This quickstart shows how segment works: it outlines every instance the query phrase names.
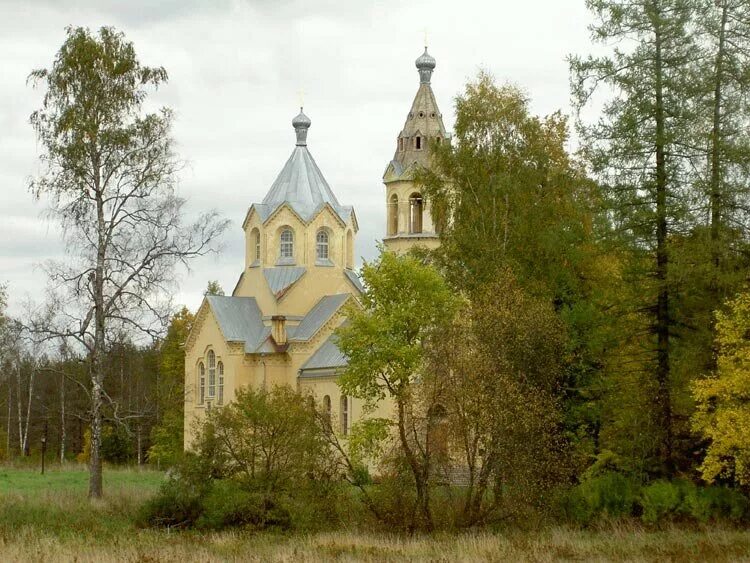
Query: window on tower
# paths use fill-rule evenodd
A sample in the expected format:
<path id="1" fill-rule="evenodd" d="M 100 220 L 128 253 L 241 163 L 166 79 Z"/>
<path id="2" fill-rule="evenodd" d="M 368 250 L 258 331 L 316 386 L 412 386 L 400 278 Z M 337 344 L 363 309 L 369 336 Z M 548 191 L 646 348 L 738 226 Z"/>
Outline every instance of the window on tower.
<path id="1" fill-rule="evenodd" d="M 319 261 L 327 261 L 329 258 L 329 236 L 327 230 L 322 229 L 317 232 L 316 239 L 316 259 Z"/>
<path id="2" fill-rule="evenodd" d="M 289 260 L 293 259 L 294 253 L 294 237 L 293 232 L 290 228 L 286 228 L 281 232 L 280 239 L 280 258 L 285 260 Z"/>
<path id="3" fill-rule="evenodd" d="M 415 147 L 417 150 L 421 150 L 422 146 L 422 138 L 419 136 L 417 136 L 415 140 Z"/>
<path id="4" fill-rule="evenodd" d="M 409 232 L 413 234 L 422 233 L 423 213 L 423 200 L 421 194 L 415 192 L 409 197 L 410 209 L 410 214 L 409 219 L 410 227 Z"/>

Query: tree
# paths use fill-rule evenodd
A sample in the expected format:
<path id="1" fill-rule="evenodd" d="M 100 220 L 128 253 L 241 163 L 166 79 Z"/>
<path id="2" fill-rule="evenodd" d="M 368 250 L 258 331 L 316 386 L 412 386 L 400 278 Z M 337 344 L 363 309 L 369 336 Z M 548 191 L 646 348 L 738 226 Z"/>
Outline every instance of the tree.
<path id="1" fill-rule="evenodd" d="M 118 330 L 157 335 L 169 315 L 167 298 L 175 267 L 212 250 L 212 244 L 227 226 L 212 212 L 201 216 L 193 225 L 184 225 L 182 218 L 185 201 L 174 193 L 180 163 L 175 157 L 171 136 L 172 112 L 166 109 L 144 115 L 143 106 L 149 86 L 155 88 L 168 79 L 164 68 L 141 66 L 132 44 L 114 29 L 103 27 L 95 36 L 86 28 L 71 28 L 51 67 L 31 72 L 30 80 L 47 85 L 42 107 L 30 117 L 42 148 L 43 172 L 31 181 L 30 187 L 35 196 L 49 195 L 52 216 L 61 223 L 69 256 L 65 262 L 47 264 L 54 299 L 49 308 L 58 313 L 52 326 L 35 327 L 50 337 L 75 339 L 90 357 L 91 445 L 89 496 L 101 497 L 102 480 L 100 451 L 104 402 L 105 358 L 109 341 Z"/>
<path id="2" fill-rule="evenodd" d="M 584 173 L 583 166 L 570 156 L 566 148 L 569 137 L 567 120 L 559 111 L 543 118 L 532 114 L 529 97 L 514 85 L 498 85 L 489 74 L 481 72 L 456 99 L 456 126 L 452 143 L 434 144 L 432 167 L 416 174 L 441 225 L 441 246 L 432 257 L 456 291 L 464 293 L 471 299 L 484 294 L 511 273 L 528 294 L 550 303 L 566 327 L 565 384 L 560 386 L 566 430 L 583 456 L 590 452 L 598 440 L 600 421 L 596 402 L 605 349 L 612 339 L 612 316 L 605 313 L 617 285 L 618 258 L 600 242 L 604 228 L 597 216 L 600 200 L 598 188 Z"/>
<path id="3" fill-rule="evenodd" d="M 225 292 L 217 280 L 210 280 L 207 285 L 207 287 L 204 292 L 204 296 L 224 296 Z"/>
<path id="4" fill-rule="evenodd" d="M 571 58 L 573 94 L 579 109 L 586 105 L 599 87 L 606 87 L 613 95 L 604 107 L 601 119 L 593 125 L 580 124 L 585 156 L 603 187 L 609 217 L 617 233 L 633 253 L 629 269 L 642 297 L 630 306 L 634 310 L 648 310 L 652 316 L 651 329 L 654 336 L 650 360 L 643 367 L 653 374 L 656 384 L 654 411 L 657 425 L 661 430 L 659 456 L 664 470 L 670 475 L 675 469 L 672 385 L 674 316 L 672 311 L 674 292 L 670 277 L 670 239 L 676 233 L 683 232 L 691 223 L 689 186 L 685 181 L 687 160 L 693 153 L 688 132 L 693 117 L 689 102 L 693 88 L 687 70 L 696 58 L 696 45 L 688 29 L 694 17 L 695 2 L 687 0 L 588 0 L 587 5 L 597 19 L 591 28 L 594 40 L 605 45 L 617 44 L 606 57 Z"/>
<path id="5" fill-rule="evenodd" d="M 551 488 L 570 477 L 565 458 L 565 442 L 560 431 L 562 416 L 557 391 L 563 380 L 565 339 L 564 326 L 549 302 L 528 296 L 507 270 L 460 311 L 449 328 L 430 341 L 428 353 L 430 376 L 443 381 L 442 407 L 446 410 L 444 422 L 449 430 L 449 451 L 459 459 L 458 467 L 467 469 L 468 485 L 462 489 L 463 509 L 458 519 L 464 526 L 473 526 L 522 514 L 524 509 L 542 507 L 544 496 Z"/>
<path id="6" fill-rule="evenodd" d="M 701 474 L 706 481 L 711 482 L 719 478 L 737 483 L 745 487 L 750 486 L 750 406 L 746 400 L 750 389 L 750 341 L 747 336 L 750 325 L 750 293 L 744 292 L 728 303 L 728 312 L 717 312 L 717 345 L 719 352 L 716 372 L 704 379 L 696 381 L 692 386 L 697 408 L 692 420 L 694 430 L 709 440 L 706 456 L 700 468 Z"/>
<path id="7" fill-rule="evenodd" d="M 184 408 L 185 392 L 184 387 L 185 359 L 184 346 L 194 321 L 194 315 L 185 307 L 173 316 L 167 334 L 160 347 L 159 380 L 157 387 L 157 422 L 152 431 L 152 446 L 149 451 L 149 460 L 158 464 L 173 464 L 181 457 L 183 450 L 184 420 Z"/>
<path id="8" fill-rule="evenodd" d="M 286 386 L 278 386 L 269 390 L 244 388 L 237 391 L 236 399 L 224 407 L 212 409 L 208 414 L 196 441 L 196 450 L 205 465 L 213 467 L 212 473 L 219 478 L 233 478 L 252 490 L 258 491 L 270 499 L 278 493 L 301 487 L 302 482 L 324 473 L 330 457 L 327 444 L 312 400 Z"/>
<path id="9" fill-rule="evenodd" d="M 395 425 L 400 454 L 404 457 L 414 483 L 416 498 L 416 514 L 412 525 L 431 529 L 433 525 L 430 503 L 430 476 L 432 457 L 428 439 L 431 432 L 430 407 L 435 401 L 419 401 L 429 394 L 428 386 L 421 383 L 425 374 L 425 345 L 453 315 L 458 301 L 436 268 L 424 264 L 412 255 L 401 256 L 383 250 L 376 262 L 363 264 L 362 273 L 365 289 L 361 302 L 363 307 L 353 306 L 348 309 L 348 323 L 337 330 L 340 348 L 348 359 L 348 365 L 338 380 L 344 394 L 363 399 L 368 407 L 387 398 L 395 404 L 396 414 Z"/>

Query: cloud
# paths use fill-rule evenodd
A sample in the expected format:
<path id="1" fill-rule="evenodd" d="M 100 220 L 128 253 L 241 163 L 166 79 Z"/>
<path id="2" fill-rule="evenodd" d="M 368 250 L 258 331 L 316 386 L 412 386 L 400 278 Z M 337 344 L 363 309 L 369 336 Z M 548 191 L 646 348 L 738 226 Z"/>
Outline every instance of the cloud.
<path id="1" fill-rule="evenodd" d="M 30 69 L 49 66 L 64 39 L 66 25 L 116 26 L 133 42 L 143 64 L 165 66 L 171 81 L 150 97 L 148 107 L 171 106 L 176 112 L 174 135 L 180 155 L 189 164 L 181 176 L 180 194 L 188 199 L 190 214 L 215 207 L 233 222 L 223 254 L 195 261 L 189 273 L 183 273 L 177 301 L 196 309 L 207 280 L 216 278 L 230 292 L 243 268 L 243 237 L 240 226 L 248 205 L 262 199 L 294 147 L 294 134 L 290 123 L 298 108 L 299 91 L 304 89 L 305 111 L 312 119 L 309 148 L 340 201 L 355 206 L 361 229 L 356 240 L 356 255 L 372 259 L 385 227 L 385 196 L 381 178 L 419 83 L 413 60 L 420 54 L 424 28 L 429 30 L 430 52 L 438 59 L 433 86 L 448 128 L 453 124 L 453 98 L 480 67 L 490 70 L 498 80 L 516 82 L 530 94 L 534 111 L 545 113 L 569 108 L 567 53 L 588 51 L 587 17 L 581 0 L 541 0 L 519 3 L 466 0 L 459 6 L 446 0 L 395 1 L 272 0 L 163 0 L 159 2 L 100 0 L 37 1 L 0 0 L 0 129 L 0 200 L 4 217 L 13 216 L 13 223 L 0 228 L 0 279 L 11 282 L 11 304 L 15 311 L 24 291 L 42 296 L 45 279 L 30 267 L 62 252 L 59 235 L 40 215 L 46 204 L 34 201 L 25 186 L 27 178 L 39 172 L 38 147 L 27 118 L 39 106 L 42 92 L 25 85 Z"/>

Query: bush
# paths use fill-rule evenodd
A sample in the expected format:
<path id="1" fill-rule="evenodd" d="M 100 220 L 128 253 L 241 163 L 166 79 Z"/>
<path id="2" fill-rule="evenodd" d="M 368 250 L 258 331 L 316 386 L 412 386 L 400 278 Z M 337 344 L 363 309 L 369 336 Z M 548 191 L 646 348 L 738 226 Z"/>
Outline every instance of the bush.
<path id="1" fill-rule="evenodd" d="M 567 519 L 576 523 L 585 525 L 602 516 L 617 518 L 631 515 L 635 506 L 637 493 L 636 486 L 622 474 L 613 472 L 606 472 L 586 480 L 570 490 L 562 498 L 562 512 Z"/>
<path id="2" fill-rule="evenodd" d="M 250 526 L 258 529 L 275 528 L 288 529 L 291 523 L 289 511 L 280 506 L 273 500 L 258 492 L 251 492 L 241 489 L 238 483 L 228 480 L 213 482 L 202 502 L 203 512 L 196 522 L 196 528 L 220 530 L 229 527 L 245 527 Z"/>
<path id="3" fill-rule="evenodd" d="M 643 488 L 641 492 L 642 520 L 647 523 L 654 523 L 668 518 L 672 519 L 682 512 L 681 509 L 688 485 L 680 482 L 656 481 Z"/>
<path id="4" fill-rule="evenodd" d="M 203 513 L 202 500 L 202 491 L 186 485 L 184 481 L 180 481 L 176 479 L 170 479 L 162 485 L 158 494 L 143 505 L 140 510 L 136 522 L 141 526 L 173 528 L 188 528 L 193 526 Z"/>

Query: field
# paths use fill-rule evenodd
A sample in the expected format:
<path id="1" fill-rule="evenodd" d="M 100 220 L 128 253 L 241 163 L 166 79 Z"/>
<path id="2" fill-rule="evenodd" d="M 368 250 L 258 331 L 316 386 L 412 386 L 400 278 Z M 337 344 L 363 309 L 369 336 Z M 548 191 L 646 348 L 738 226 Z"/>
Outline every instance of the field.
<path id="1" fill-rule="evenodd" d="M 438 535 L 434 537 L 407 537 L 349 531 L 308 535 L 260 534 L 239 531 L 209 534 L 140 530 L 132 524 L 138 505 L 157 490 L 164 474 L 154 471 L 129 469 L 105 470 L 106 499 L 91 504 L 85 497 L 87 475 L 83 468 L 74 467 L 63 470 L 53 469 L 44 476 L 35 471 L 16 468 L 0 468 L 0 561 L 68 561 L 91 562 L 124 561 L 142 562 L 233 561 L 549 561 L 564 560 L 587 561 L 750 561 L 750 535 L 747 531 L 728 528 L 683 529 L 672 527 L 658 531 L 646 531 L 634 525 L 615 525 L 596 531 L 584 531 L 557 527 L 538 532 L 509 532 L 493 534 Z"/>

